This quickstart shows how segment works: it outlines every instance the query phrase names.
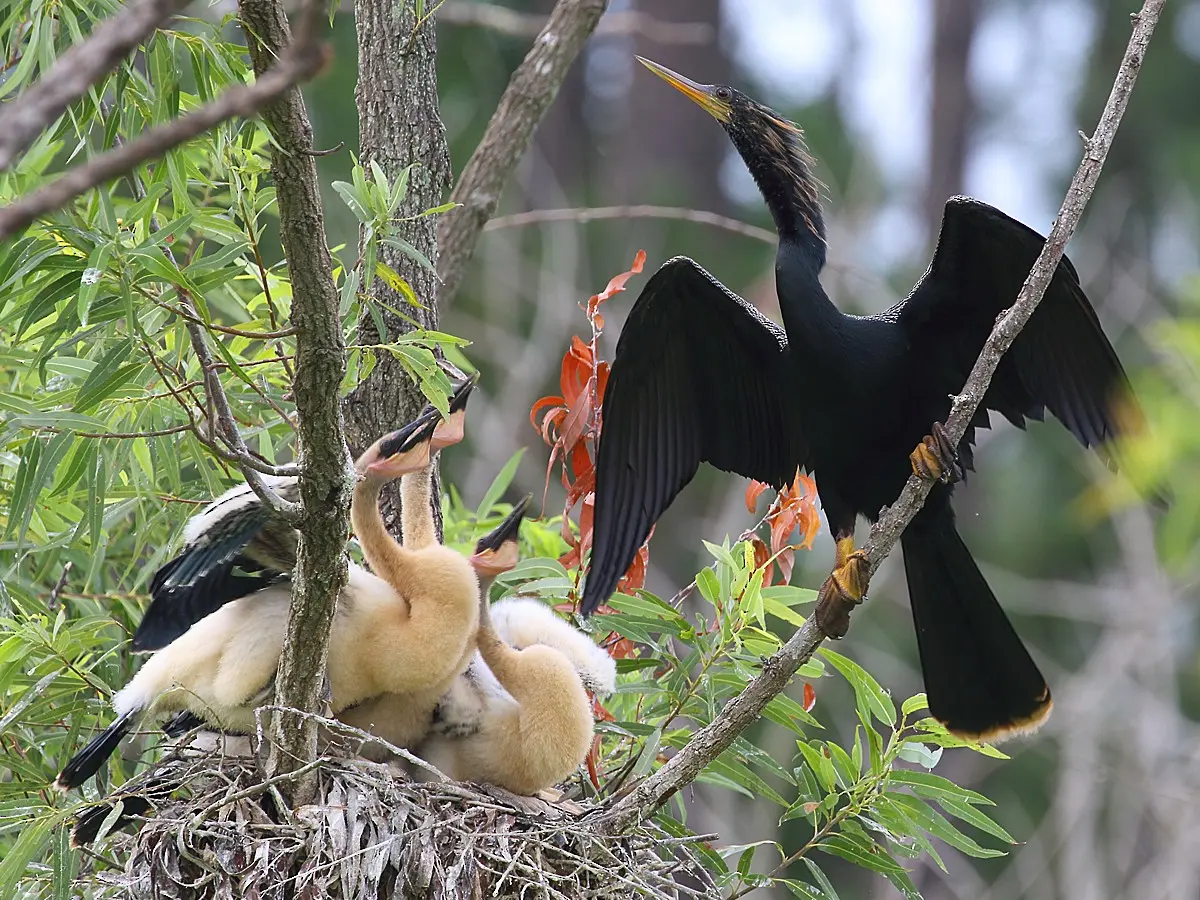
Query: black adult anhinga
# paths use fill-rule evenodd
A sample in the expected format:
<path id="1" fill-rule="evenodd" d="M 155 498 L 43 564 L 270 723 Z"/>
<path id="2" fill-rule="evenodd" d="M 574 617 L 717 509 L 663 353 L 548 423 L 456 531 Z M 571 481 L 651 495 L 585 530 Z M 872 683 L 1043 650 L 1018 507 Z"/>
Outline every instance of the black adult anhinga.
<path id="1" fill-rule="evenodd" d="M 731 87 L 699 85 L 648 60 L 639 60 L 721 122 L 761 190 L 779 232 L 776 279 L 783 331 L 688 258 L 671 259 L 650 279 L 631 311 L 620 337 L 606 392 L 598 455 L 592 561 L 582 606 L 588 613 L 608 597 L 654 523 L 703 462 L 778 486 L 790 481 L 799 465 L 815 474 L 822 504 L 837 542 L 837 560 L 815 612 L 823 631 L 834 638 L 846 633 L 849 610 L 864 597 L 869 575 L 852 537 L 858 515 L 874 520 L 914 470 L 939 482 L 901 540 L 930 711 L 957 734 L 992 739 L 1039 726 L 1052 708 L 1049 689 L 957 533 L 950 498 L 959 463 L 970 469 L 975 428 L 989 425 L 989 409 L 1019 426 L 1050 411 L 1085 445 L 1097 446 L 1117 433 L 1114 400 L 1128 389 L 1125 376 L 1069 261 L 1063 258 L 1042 303 L 1003 360 L 956 454 L 941 427 L 998 314 L 1012 304 L 1044 241 L 1040 235 L 986 204 L 957 196 L 946 203 L 938 245 L 929 269 L 907 298 L 879 315 L 846 316 L 831 303 L 817 278 L 826 260 L 825 228 L 812 163 L 799 128 Z"/>

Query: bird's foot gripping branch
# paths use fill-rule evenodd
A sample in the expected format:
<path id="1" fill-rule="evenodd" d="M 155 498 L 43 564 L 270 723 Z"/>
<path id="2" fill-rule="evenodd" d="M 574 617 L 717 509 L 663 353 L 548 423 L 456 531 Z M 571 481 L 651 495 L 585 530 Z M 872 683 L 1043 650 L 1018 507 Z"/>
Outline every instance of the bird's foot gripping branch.
<path id="1" fill-rule="evenodd" d="M 950 484 L 963 480 L 963 472 L 958 460 L 958 454 L 954 442 L 940 422 L 934 422 L 930 434 L 925 436 L 922 441 L 909 456 L 913 472 L 918 476 L 928 481 Z"/>
<path id="2" fill-rule="evenodd" d="M 843 637 L 848 632 L 850 612 L 865 600 L 870 578 L 869 561 L 864 553 L 855 549 L 853 534 L 839 537 L 836 544 L 836 556 L 833 570 L 820 589 L 815 614 L 817 623 L 824 635 L 835 639 Z"/>

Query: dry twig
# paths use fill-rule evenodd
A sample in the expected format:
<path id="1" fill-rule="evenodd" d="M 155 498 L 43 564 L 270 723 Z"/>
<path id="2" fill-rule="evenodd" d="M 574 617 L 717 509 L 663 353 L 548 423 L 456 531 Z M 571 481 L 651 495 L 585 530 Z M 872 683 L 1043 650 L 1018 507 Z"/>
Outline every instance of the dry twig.
<path id="1" fill-rule="evenodd" d="M 711 226 L 767 243 L 774 244 L 777 240 L 777 233 L 720 214 L 683 207 L 673 207 L 650 205 L 626 205 L 622 206 L 565 208 L 559 209 L 540 209 L 497 217 L 489 220 L 482 230 L 487 231 L 555 222 L 587 223 L 592 221 L 637 218 L 666 219 L 692 222 Z"/>
<path id="2" fill-rule="evenodd" d="M 662 45 L 707 45 L 714 41 L 715 33 L 712 25 L 702 22 L 671 22 L 658 19 L 644 12 L 630 10 L 610 13 L 601 18 L 595 30 L 597 36 L 620 35 L 636 35 Z M 507 36 L 527 38 L 537 36 L 548 20 L 542 15 L 522 12 L 493 4 L 454 2 L 442 3 L 437 12 L 438 21 L 456 25 L 484 27 Z"/>
<path id="3" fill-rule="evenodd" d="M 1133 15 L 1133 32 L 1094 136 L 1085 139 L 1085 152 L 1043 248 L 1012 307 L 999 318 L 963 388 L 953 400 L 946 430 L 957 445 L 984 395 L 1001 358 L 1035 310 L 1045 292 L 1093 190 L 1123 114 L 1165 0 L 1146 0 L 1140 13 Z M 617 831 L 644 819 L 692 780 L 756 719 L 771 698 L 783 690 L 798 667 L 811 657 L 825 638 L 813 616 L 764 664 L 762 672 L 670 761 L 598 817 L 600 828 Z M 913 475 L 894 503 L 883 511 L 863 549 L 874 573 L 919 509 L 932 485 Z"/>
<path id="4" fill-rule="evenodd" d="M 535 130 L 556 95 L 570 67 L 606 9 L 608 0 L 559 0 L 520 66 L 515 70 L 482 139 L 466 165 L 450 199 L 462 206 L 441 216 L 437 227 L 438 273 L 443 283 L 439 299 L 444 305 L 454 295 L 482 229 L 496 207 L 505 183 L 528 147 Z"/>

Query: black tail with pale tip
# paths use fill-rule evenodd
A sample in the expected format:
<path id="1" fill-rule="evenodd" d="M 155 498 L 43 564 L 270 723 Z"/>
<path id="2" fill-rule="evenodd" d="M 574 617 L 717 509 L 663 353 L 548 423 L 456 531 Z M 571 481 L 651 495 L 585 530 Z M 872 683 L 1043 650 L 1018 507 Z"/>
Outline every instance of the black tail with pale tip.
<path id="1" fill-rule="evenodd" d="M 1052 703 L 1048 686 L 959 536 L 949 506 L 923 510 L 903 534 L 902 543 L 909 592 L 929 708 L 932 715 L 954 733 L 964 737 L 992 741 L 1036 729 L 1050 713 Z"/>
<path id="2" fill-rule="evenodd" d="M 71 758 L 56 778 L 55 787 L 64 792 L 80 786 L 100 769 L 101 765 L 112 755 L 126 735 L 136 726 L 138 712 L 134 711 L 122 715 L 107 728 L 93 739 Z"/>

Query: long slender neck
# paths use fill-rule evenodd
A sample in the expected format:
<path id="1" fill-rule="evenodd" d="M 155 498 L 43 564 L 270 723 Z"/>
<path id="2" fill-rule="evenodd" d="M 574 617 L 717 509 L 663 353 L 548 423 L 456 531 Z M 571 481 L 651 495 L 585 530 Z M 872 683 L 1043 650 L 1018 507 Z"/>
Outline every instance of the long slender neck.
<path id="1" fill-rule="evenodd" d="M 799 132 L 768 127 L 752 135 L 740 131 L 734 138 L 735 147 L 739 150 L 771 213 L 782 243 L 790 243 L 811 260 L 814 272 L 819 272 L 826 260 L 826 236 L 820 200 L 820 185 L 810 171 L 811 160 Z"/>
<path id="2" fill-rule="evenodd" d="M 431 491 L 432 471 L 430 466 L 417 471 L 403 476 L 400 483 L 401 503 L 401 523 L 404 546 L 410 549 L 420 549 L 436 543 L 435 525 L 431 503 Z"/>
<path id="3" fill-rule="evenodd" d="M 819 280 L 819 267 L 803 244 L 781 237 L 776 260 L 776 285 L 782 318 L 790 347 L 810 363 L 828 353 L 836 353 L 840 350 L 835 339 L 847 319 L 827 296 Z"/>
<path id="4" fill-rule="evenodd" d="M 362 479 L 355 486 L 351 506 L 351 523 L 369 566 L 377 575 L 395 569 L 397 560 L 404 554 L 404 548 L 399 545 L 388 531 L 379 510 L 379 499 L 383 483 L 370 479 Z"/>

